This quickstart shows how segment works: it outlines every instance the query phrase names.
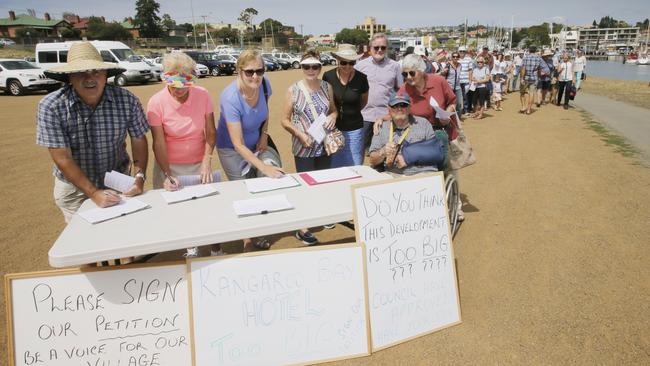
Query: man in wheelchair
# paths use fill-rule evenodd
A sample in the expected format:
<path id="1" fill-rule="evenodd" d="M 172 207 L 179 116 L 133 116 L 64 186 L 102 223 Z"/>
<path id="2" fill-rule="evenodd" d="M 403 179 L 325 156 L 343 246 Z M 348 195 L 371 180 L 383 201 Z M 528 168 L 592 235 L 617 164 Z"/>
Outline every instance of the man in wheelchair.
<path id="1" fill-rule="evenodd" d="M 377 169 L 399 175 L 413 175 L 418 173 L 442 170 L 446 153 L 446 147 L 436 135 L 430 123 L 424 118 L 412 115 L 410 111 L 410 97 L 405 94 L 394 94 L 389 101 L 389 112 L 392 120 L 382 124 L 379 134 L 374 136 L 370 148 L 370 164 Z"/>

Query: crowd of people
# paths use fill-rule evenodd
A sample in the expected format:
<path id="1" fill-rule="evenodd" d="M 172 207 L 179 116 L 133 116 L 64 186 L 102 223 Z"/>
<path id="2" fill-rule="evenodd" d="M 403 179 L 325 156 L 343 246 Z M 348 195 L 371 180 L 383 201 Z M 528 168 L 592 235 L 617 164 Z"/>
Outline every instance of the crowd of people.
<path id="1" fill-rule="evenodd" d="M 117 204 L 121 199 L 118 193 L 104 186 L 104 174 L 113 170 L 134 175 L 135 183 L 124 195 L 133 196 L 143 193 L 148 161 L 147 131 L 151 130 L 154 157 L 153 188 L 175 190 L 180 188 L 178 177 L 182 175 L 199 175 L 203 184 L 212 182 L 212 161 L 215 149 L 227 180 L 241 180 L 256 176 L 279 177 L 284 175 L 277 147 L 268 133 L 269 125 L 278 122 L 291 136 L 291 150 L 297 172 L 361 165 L 367 155 L 372 166 L 393 174 L 408 175 L 429 171 L 444 171 L 458 179 L 459 169 L 452 169 L 446 149 L 458 137 L 462 114 L 483 118 L 486 107 L 500 111 L 502 95 L 514 91 L 521 80 L 522 112 L 529 113 L 535 95 L 539 106 L 548 98 L 564 99 L 567 107 L 570 87 L 585 69 L 586 61 L 578 59 L 572 64 L 564 54 L 561 61 L 548 62 L 546 50 L 539 57 L 533 47 L 525 56 L 490 52 L 485 48 L 477 54 L 462 47 L 451 53 L 440 51 L 432 57 L 409 52 L 398 62 L 388 57 L 388 40 L 384 34 L 376 34 L 370 39 L 368 57 L 362 57 L 353 45 L 340 44 L 334 54 L 338 66 L 321 75 L 322 67 L 318 51 L 308 50 L 301 58 L 302 77 L 285 91 L 280 122 L 269 120 L 269 100 L 273 94 L 272 84 L 264 77 L 265 69 L 261 53 L 253 49 L 242 52 L 237 62 L 237 78 L 221 91 L 219 116 L 215 123 L 211 92 L 196 84 L 195 61 L 181 52 L 164 56 L 162 77 L 165 86 L 148 100 L 146 113 L 137 97 L 126 89 L 107 84 L 107 78 L 123 72 L 117 65 L 104 62 L 96 49 L 88 42 L 75 43 L 68 52 L 68 64 L 46 71 L 49 77 L 66 83 L 65 87 L 44 97 L 39 104 L 37 114 L 37 144 L 47 148 L 54 163 L 54 198 L 67 223 L 84 201 L 90 199 L 101 208 Z M 328 132 L 339 132 L 344 142 L 333 153 L 323 141 L 318 141 L 308 132 L 313 123 L 321 123 Z M 267 249 L 272 245 L 266 238 L 244 239 L 244 250 Z M 295 232 L 296 238 L 308 246 L 319 241 L 308 227 Z M 465 220 L 460 198 L 457 203 L 457 220 Z M 198 248 L 187 248 L 186 256 L 198 256 Z M 212 245 L 211 255 L 222 254 L 220 245 Z M 131 143 L 131 157 L 126 150 L 127 134 Z M 556 85 L 557 93 L 549 92 L 549 85 Z M 439 118 L 436 111 L 445 110 L 445 115 Z"/>
<path id="2" fill-rule="evenodd" d="M 527 50 L 507 51 L 495 49 L 490 52 L 489 47 L 482 47 L 480 53 L 461 45 L 457 51 L 434 50 L 431 55 L 424 49 L 416 51 L 414 47 L 407 48 L 402 58 L 414 53 L 422 57 L 426 64 L 426 72 L 440 75 L 446 78 L 457 98 L 457 110 L 468 117 L 479 119 L 485 118 L 485 111 L 492 108 L 496 111 L 502 111 L 503 96 L 519 90 L 522 105 L 519 113 L 532 114 L 532 107 L 536 104 L 538 108 L 545 104 L 563 105 L 568 110 L 570 96 L 575 94 L 586 75 L 586 58 L 581 50 L 577 50 L 572 62 L 569 53 L 548 49 L 538 51 L 536 47 L 531 47 Z"/>

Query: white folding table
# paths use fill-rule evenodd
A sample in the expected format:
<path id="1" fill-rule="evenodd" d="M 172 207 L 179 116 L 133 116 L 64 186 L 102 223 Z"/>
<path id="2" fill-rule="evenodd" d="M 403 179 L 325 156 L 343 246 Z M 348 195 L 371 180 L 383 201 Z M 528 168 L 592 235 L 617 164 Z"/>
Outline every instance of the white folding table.
<path id="1" fill-rule="evenodd" d="M 152 206 L 145 210 L 94 225 L 75 215 L 49 251 L 49 263 L 54 267 L 74 266 L 113 259 L 181 249 L 291 231 L 306 227 L 313 227 L 352 219 L 352 202 L 351 185 L 385 179 L 391 179 L 390 175 L 379 173 L 367 166 L 351 167 L 362 177 L 343 181 L 310 186 L 295 174 L 301 186 L 274 191 L 252 194 L 248 192 L 244 181 L 231 181 L 214 183 L 220 194 L 190 201 L 168 205 L 157 190 L 149 191 L 136 198 Z M 260 215 L 237 217 L 232 206 L 232 201 L 285 193 L 295 209 Z M 80 211 L 97 207 L 90 199 L 81 206 Z"/>

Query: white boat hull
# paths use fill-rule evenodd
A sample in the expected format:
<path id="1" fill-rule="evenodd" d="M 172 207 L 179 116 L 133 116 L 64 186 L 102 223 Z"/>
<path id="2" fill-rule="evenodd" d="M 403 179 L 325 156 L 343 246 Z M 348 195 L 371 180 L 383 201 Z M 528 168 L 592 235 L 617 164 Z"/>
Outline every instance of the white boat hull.
<path id="1" fill-rule="evenodd" d="M 636 62 L 637 65 L 649 65 L 650 63 L 650 58 L 638 58 Z"/>

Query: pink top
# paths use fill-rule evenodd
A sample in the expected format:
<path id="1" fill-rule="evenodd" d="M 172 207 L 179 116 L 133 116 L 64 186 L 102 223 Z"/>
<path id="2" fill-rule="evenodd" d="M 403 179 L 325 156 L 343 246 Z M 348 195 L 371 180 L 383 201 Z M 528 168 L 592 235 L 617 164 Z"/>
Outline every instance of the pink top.
<path id="1" fill-rule="evenodd" d="M 147 109 L 147 115 L 150 126 L 163 126 L 169 164 L 190 164 L 202 161 L 205 150 L 205 116 L 213 112 L 212 101 L 207 89 L 197 86 L 191 86 L 188 98 L 184 103 L 180 103 L 172 97 L 166 87 L 150 98 Z"/>

